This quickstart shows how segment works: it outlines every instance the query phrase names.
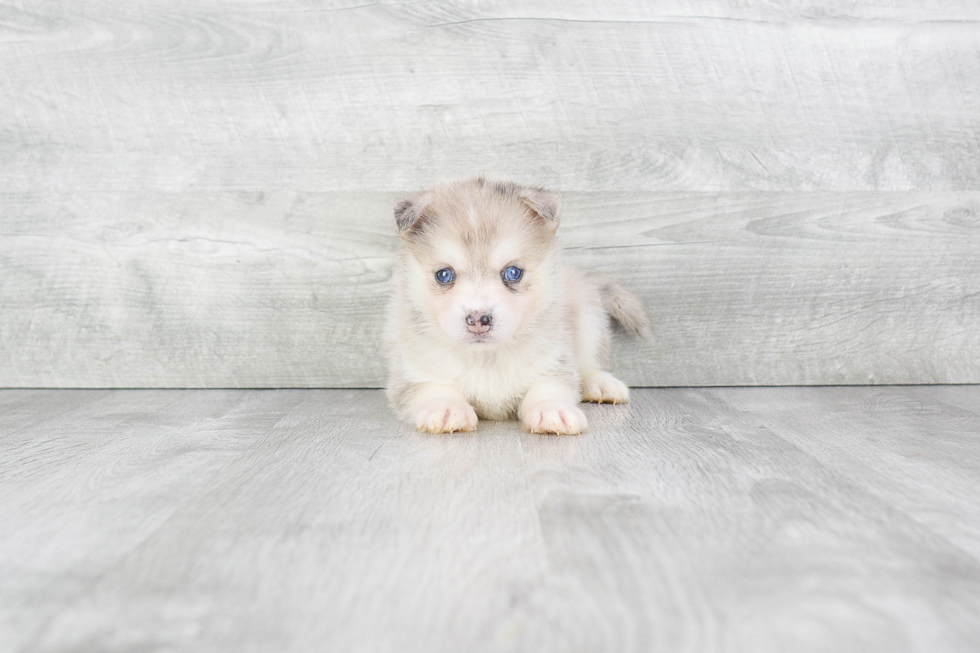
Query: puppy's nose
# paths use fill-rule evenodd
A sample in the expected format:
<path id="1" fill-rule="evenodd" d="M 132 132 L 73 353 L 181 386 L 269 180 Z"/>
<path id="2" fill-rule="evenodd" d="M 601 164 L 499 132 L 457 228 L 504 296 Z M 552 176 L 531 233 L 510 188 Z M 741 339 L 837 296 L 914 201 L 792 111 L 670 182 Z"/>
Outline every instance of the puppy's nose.
<path id="1" fill-rule="evenodd" d="M 492 327 L 492 316 L 489 314 L 482 314 L 477 312 L 473 312 L 466 316 L 465 321 L 469 332 L 477 334 L 482 334 L 488 332 Z"/>

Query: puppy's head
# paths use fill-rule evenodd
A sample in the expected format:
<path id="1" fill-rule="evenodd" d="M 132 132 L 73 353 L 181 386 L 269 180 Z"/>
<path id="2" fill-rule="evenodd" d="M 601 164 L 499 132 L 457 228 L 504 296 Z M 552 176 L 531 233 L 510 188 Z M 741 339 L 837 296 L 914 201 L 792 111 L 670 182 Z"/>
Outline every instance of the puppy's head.
<path id="1" fill-rule="evenodd" d="M 556 282 L 555 257 L 557 247 L 554 235 L 558 225 L 559 195 L 550 191 L 480 178 L 441 186 L 401 201 L 395 207 L 395 218 L 402 240 L 402 258 L 406 286 L 416 319 L 437 327 L 453 342 L 482 347 L 503 343 L 521 336 L 522 330 L 536 314 L 547 307 Z"/>

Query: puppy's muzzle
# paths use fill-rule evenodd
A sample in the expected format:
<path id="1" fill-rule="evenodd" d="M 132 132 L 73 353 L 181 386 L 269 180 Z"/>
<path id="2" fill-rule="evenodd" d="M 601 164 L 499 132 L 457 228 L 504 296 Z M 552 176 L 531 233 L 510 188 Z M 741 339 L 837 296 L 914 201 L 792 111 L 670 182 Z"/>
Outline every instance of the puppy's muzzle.
<path id="1" fill-rule="evenodd" d="M 465 319 L 468 332 L 476 334 L 483 334 L 488 332 L 492 327 L 492 316 L 489 314 L 481 314 L 477 312 L 474 312 L 467 315 Z"/>

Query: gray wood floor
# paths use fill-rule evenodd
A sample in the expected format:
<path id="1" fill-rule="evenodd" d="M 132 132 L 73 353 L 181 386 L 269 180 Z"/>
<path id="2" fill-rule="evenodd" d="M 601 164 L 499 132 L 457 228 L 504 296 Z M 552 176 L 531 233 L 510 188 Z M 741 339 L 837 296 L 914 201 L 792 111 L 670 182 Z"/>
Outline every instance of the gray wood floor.
<path id="1" fill-rule="evenodd" d="M 584 436 L 561 438 L 522 434 L 515 423 L 484 423 L 475 435 L 423 436 L 392 422 L 379 390 L 148 390 L 98 391 L 9 390 L 0 392 L 0 651 L 977 651 L 980 640 L 980 386 L 638 390 L 630 406 L 587 407 L 592 427 Z"/>

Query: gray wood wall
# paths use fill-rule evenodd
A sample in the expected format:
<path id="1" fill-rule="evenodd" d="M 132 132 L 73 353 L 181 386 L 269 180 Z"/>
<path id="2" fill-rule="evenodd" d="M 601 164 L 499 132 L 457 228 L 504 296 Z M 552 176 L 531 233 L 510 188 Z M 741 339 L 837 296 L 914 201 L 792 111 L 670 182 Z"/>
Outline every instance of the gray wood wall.
<path id="1" fill-rule="evenodd" d="M 631 385 L 980 383 L 980 4 L 970 1 L 793 2 L 631 1 L 358 3 L 224 0 L 25 1 L 0 3 L 0 387 L 155 387 L 378 386 L 385 377 L 378 333 L 396 239 L 389 211 L 395 197 L 446 178 L 480 173 L 562 188 L 566 210 L 561 235 L 573 262 L 621 278 L 648 302 L 655 327 L 651 340 L 617 340 L 616 365 Z"/>

